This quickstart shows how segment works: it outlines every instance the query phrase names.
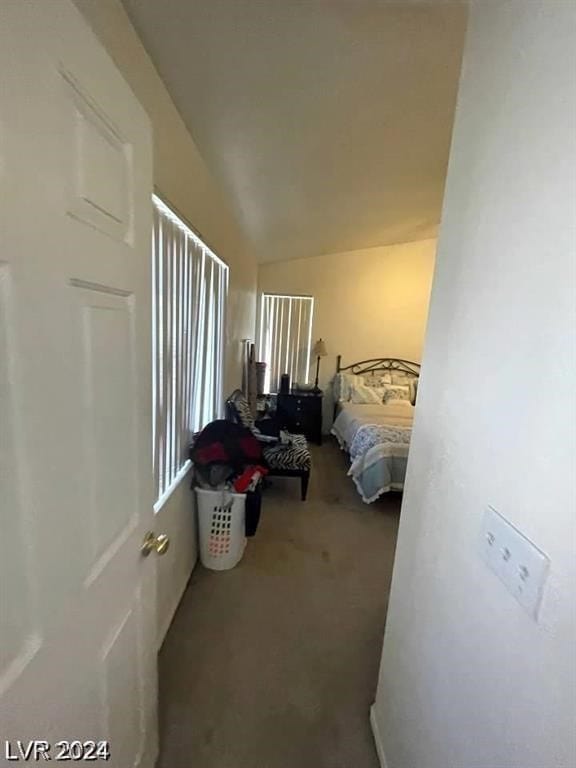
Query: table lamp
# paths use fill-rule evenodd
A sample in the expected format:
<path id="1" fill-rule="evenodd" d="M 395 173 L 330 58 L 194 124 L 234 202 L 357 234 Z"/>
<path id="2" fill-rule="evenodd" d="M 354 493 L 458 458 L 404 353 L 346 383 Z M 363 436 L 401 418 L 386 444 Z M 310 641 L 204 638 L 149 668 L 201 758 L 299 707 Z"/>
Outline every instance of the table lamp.
<path id="1" fill-rule="evenodd" d="M 314 389 L 313 391 L 317 393 L 320 392 L 319 385 L 319 374 L 320 358 L 326 356 L 327 356 L 327 352 L 326 345 L 323 339 L 321 337 L 315 344 L 313 349 L 313 353 L 317 358 L 317 365 L 315 383 Z"/>

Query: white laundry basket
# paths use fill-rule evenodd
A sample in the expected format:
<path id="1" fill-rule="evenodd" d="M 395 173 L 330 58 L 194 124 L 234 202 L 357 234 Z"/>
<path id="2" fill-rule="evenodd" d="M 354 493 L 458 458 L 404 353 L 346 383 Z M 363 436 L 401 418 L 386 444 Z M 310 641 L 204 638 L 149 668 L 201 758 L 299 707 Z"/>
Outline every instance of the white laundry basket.
<path id="1" fill-rule="evenodd" d="M 202 564 L 206 567 L 213 570 L 224 570 L 232 568 L 241 560 L 246 545 L 245 528 L 245 509 L 246 495 L 233 493 L 228 491 L 215 491 L 196 488 L 199 529 L 200 557 Z"/>

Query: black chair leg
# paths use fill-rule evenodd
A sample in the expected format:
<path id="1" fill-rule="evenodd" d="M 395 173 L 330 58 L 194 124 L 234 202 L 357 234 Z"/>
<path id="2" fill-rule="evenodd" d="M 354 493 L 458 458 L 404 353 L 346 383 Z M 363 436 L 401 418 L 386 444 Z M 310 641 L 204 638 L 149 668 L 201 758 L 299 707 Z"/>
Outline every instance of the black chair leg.
<path id="1" fill-rule="evenodd" d="M 310 475 L 310 472 L 305 472 L 301 478 L 301 500 L 304 501 L 306 500 Z"/>

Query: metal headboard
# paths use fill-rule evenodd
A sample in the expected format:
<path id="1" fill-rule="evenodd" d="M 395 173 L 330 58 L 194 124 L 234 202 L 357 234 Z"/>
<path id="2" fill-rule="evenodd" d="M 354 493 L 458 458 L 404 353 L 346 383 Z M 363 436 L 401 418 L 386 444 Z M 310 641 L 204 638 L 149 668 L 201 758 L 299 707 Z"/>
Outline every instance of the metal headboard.
<path id="1" fill-rule="evenodd" d="M 405 373 L 413 376 L 418 377 L 420 373 L 420 364 L 416 362 L 393 358 L 378 358 L 361 361 L 346 366 L 342 366 L 341 361 L 341 355 L 337 355 L 337 362 L 336 373 L 347 372 L 357 375 L 387 371 L 396 371 Z M 334 419 L 337 414 L 338 403 L 334 401 Z"/>
<path id="2" fill-rule="evenodd" d="M 361 361 L 345 366 L 341 366 L 341 355 L 337 355 L 337 362 L 336 373 L 344 372 L 348 372 L 355 375 L 360 375 L 368 373 L 373 373 L 381 371 L 397 371 L 410 374 L 416 377 L 420 376 L 420 364 L 415 362 L 401 359 L 389 358 L 378 358 Z"/>

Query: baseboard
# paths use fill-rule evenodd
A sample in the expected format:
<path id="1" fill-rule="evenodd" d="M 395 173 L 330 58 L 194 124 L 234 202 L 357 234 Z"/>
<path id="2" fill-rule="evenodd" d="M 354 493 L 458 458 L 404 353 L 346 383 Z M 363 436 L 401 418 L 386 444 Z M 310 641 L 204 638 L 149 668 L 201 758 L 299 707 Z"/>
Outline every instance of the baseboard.
<path id="1" fill-rule="evenodd" d="M 381 767 L 382 768 L 389 768 L 386 759 L 377 721 L 374 703 L 370 708 L 370 722 L 377 753 Z"/>

